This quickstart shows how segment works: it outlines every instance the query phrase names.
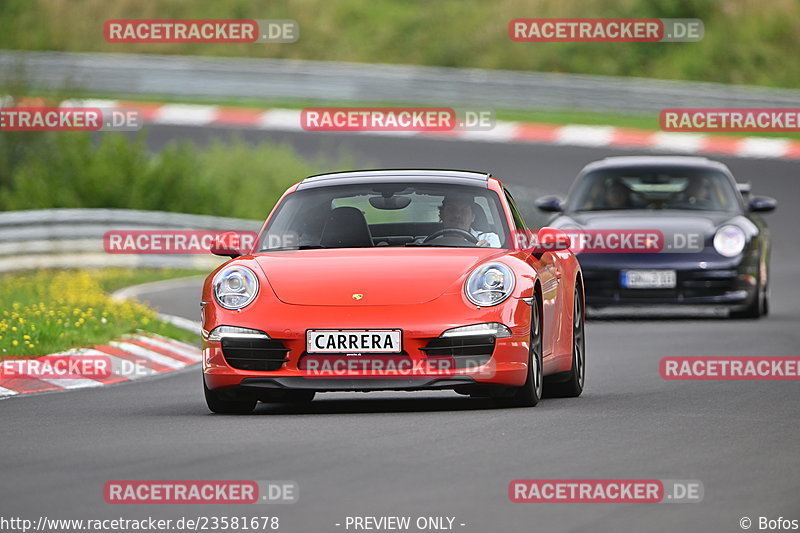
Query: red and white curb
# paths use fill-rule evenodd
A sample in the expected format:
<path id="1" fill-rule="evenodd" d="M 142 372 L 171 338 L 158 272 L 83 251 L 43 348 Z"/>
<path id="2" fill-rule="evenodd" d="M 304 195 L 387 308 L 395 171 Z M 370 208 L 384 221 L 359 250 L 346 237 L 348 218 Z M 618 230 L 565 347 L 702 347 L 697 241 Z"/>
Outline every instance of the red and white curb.
<path id="1" fill-rule="evenodd" d="M 416 132 L 400 131 L 378 132 L 357 132 L 364 134 L 410 137 L 418 136 L 465 141 L 531 143 L 571 146 L 629 148 L 668 152 L 710 154 L 755 158 L 777 158 L 800 159 L 800 141 L 782 138 L 747 137 L 665 132 L 606 126 L 572 125 L 556 125 L 536 123 L 498 121 L 492 130 L 482 131 Z M 65 101 L 60 105 L 141 110 L 144 122 L 154 124 L 196 126 L 233 126 L 264 130 L 287 131 L 302 131 L 300 110 L 243 108 L 189 104 L 171 104 L 90 99 Z"/>
<path id="2" fill-rule="evenodd" d="M 72 359 L 83 357 L 93 357 L 102 356 L 110 361 L 111 371 L 109 377 L 99 378 L 69 378 L 0 377 L 0 399 L 23 394 L 59 391 L 102 386 L 118 383 L 127 382 L 157 374 L 175 371 L 201 362 L 202 352 L 198 347 L 176 340 L 151 333 L 125 335 L 119 339 L 92 348 L 76 349 L 45 356 L 51 360 L 56 356 L 68 356 Z M 3 361 L 0 366 L 10 365 L 10 361 Z M 133 366 L 136 368 L 136 372 L 125 371 Z"/>

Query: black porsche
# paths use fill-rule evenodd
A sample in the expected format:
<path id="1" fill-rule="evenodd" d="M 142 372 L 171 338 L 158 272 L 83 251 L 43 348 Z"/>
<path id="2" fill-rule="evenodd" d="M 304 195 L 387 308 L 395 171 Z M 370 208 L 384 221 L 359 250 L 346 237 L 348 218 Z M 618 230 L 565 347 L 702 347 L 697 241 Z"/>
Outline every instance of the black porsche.
<path id="1" fill-rule="evenodd" d="M 559 213 L 548 225 L 566 230 L 591 232 L 627 229 L 657 230 L 664 235 L 666 244 L 655 253 L 598 253 L 590 249 L 577 253 L 584 275 L 587 307 L 599 308 L 614 306 L 648 306 L 664 304 L 715 306 L 727 308 L 731 317 L 758 318 L 768 313 L 770 245 L 769 230 L 759 213 L 774 211 L 777 201 L 768 197 L 749 195 L 749 184 L 738 184 L 725 164 L 700 157 L 666 156 L 627 156 L 606 158 L 589 164 L 578 175 L 565 201 L 555 195 L 538 199 L 536 205 L 542 211 Z M 696 247 L 685 246 L 693 237 Z"/>

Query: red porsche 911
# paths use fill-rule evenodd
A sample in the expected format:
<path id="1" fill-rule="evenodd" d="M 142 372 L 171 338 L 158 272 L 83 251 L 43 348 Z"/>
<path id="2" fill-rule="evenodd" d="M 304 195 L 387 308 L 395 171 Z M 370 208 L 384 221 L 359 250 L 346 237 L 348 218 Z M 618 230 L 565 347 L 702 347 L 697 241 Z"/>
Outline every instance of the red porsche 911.
<path id="1" fill-rule="evenodd" d="M 250 413 L 258 402 L 309 402 L 317 392 L 398 390 L 407 391 L 450 389 L 465 395 L 494 398 L 502 406 L 535 406 L 542 396 L 579 396 L 584 388 L 585 367 L 583 274 L 564 234 L 544 227 L 529 242 L 514 236 L 531 234 L 502 182 L 485 173 L 445 170 L 366 170 L 312 176 L 288 188 L 267 219 L 253 248 L 245 253 L 218 242 L 212 252 L 233 258 L 207 276 L 202 296 L 204 390 L 209 410 L 219 413 Z"/>

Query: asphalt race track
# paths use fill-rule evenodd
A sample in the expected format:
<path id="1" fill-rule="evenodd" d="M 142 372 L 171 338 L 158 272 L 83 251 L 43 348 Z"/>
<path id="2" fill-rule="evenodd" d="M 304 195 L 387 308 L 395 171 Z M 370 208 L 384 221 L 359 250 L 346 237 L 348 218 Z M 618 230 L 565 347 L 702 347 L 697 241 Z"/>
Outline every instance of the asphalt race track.
<path id="1" fill-rule="evenodd" d="M 342 531 L 347 515 L 455 516 L 456 532 L 634 532 L 643 531 L 740 532 L 739 519 L 765 517 L 800 517 L 800 383 L 789 381 L 663 381 L 657 366 L 663 356 L 735 355 L 796 356 L 800 339 L 800 215 L 800 162 L 721 158 L 740 180 L 751 180 L 754 192 L 778 198 L 778 211 L 768 217 L 774 238 L 771 315 L 760 322 L 697 318 L 594 320 L 587 325 L 587 389 L 579 399 L 549 399 L 530 409 L 494 409 L 487 401 L 466 399 L 453 393 L 325 394 L 306 407 L 260 406 L 253 416 L 213 416 L 203 402 L 199 369 L 109 388 L 16 398 L 0 402 L 2 433 L 0 505 L 4 515 L 61 518 L 131 518 L 212 515 L 280 516 L 282 532 L 299 533 Z M 564 193 L 583 164 L 603 156 L 633 152 L 578 147 L 466 142 L 343 134 L 331 135 L 243 131 L 238 136 L 286 141 L 307 155 L 330 159 L 346 153 L 357 165 L 397 167 L 450 167 L 488 170 L 505 182 L 523 205 L 542 194 Z M 196 479 L 293 480 L 299 484 L 299 504 L 252 506 L 153 506 L 104 504 L 102 490 L 105 481 L 120 479 Z M 508 482 L 520 478 L 696 479 L 703 482 L 706 497 L 698 504 L 518 504 L 508 501 Z M 198 319 L 199 283 L 195 281 L 145 298 L 164 311 Z M 149 141 L 154 149 L 171 139 L 205 140 L 230 134 L 230 130 L 160 127 L 150 130 Z"/>

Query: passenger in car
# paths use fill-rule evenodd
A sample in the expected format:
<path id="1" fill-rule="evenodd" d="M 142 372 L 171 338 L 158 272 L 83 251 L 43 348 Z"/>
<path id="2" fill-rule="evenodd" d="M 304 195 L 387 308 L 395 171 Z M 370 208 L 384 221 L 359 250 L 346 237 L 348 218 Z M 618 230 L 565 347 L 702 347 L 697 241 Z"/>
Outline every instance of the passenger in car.
<path id="1" fill-rule="evenodd" d="M 630 195 L 630 190 L 623 184 L 620 181 L 614 180 L 606 186 L 604 198 L 606 209 L 627 209 L 632 207 Z"/>
<path id="2" fill-rule="evenodd" d="M 684 191 L 684 196 L 687 207 L 698 209 L 718 209 L 719 207 L 712 196 L 711 186 L 708 179 L 704 177 L 699 177 L 692 180 Z"/>

